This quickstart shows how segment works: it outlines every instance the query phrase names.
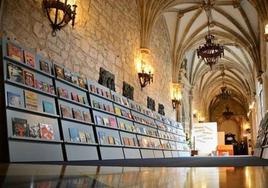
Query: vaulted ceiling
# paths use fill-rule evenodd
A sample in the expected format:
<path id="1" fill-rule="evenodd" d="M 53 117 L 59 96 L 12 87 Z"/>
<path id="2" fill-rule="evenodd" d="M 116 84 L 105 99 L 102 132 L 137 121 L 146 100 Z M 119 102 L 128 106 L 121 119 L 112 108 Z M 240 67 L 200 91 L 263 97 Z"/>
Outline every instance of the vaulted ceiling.
<path id="1" fill-rule="evenodd" d="M 215 97 L 219 94 L 222 82 L 221 72 L 223 68 L 225 73 L 224 81 L 232 92 L 235 100 L 242 104 L 247 108 L 252 96 L 255 91 L 255 73 L 261 70 L 259 31 L 259 21 L 258 14 L 252 3 L 247 0 L 211 0 L 211 22 L 210 27 L 211 32 L 216 38 L 215 42 L 223 45 L 225 50 L 224 56 L 212 70 L 197 57 L 196 50 L 201 44 L 206 43 L 204 38 L 208 31 L 208 21 L 205 9 L 207 1 L 201 0 L 189 0 L 185 1 L 179 1 L 173 6 L 166 9 L 164 14 L 173 46 L 174 70 L 174 75 L 177 75 L 183 60 L 187 60 L 187 76 L 191 85 L 194 87 L 195 98 L 202 99 L 202 104 L 208 108 L 212 101 L 215 101 Z"/>

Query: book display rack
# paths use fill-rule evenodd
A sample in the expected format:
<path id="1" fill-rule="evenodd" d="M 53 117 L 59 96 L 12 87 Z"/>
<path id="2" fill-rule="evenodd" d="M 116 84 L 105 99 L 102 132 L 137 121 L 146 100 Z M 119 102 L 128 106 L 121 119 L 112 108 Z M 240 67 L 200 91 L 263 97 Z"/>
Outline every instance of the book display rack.
<path id="1" fill-rule="evenodd" d="M 6 128 L 2 127 L 3 130 L 6 130 L 6 137 L 9 150 L 8 154 L 10 162 L 15 162 L 20 161 L 24 162 L 29 161 L 63 161 L 62 144 L 58 122 L 58 117 L 56 109 L 56 99 L 55 90 L 53 82 L 54 77 L 51 72 L 51 63 L 42 59 L 31 52 L 23 49 L 16 43 L 3 39 L 1 44 L 2 50 L 2 58 L 3 84 L 5 103 L 5 110 L 4 110 L 6 118 Z"/>
<path id="2" fill-rule="evenodd" d="M 150 110 L 143 106 L 99 84 L 70 71 L 61 65 L 52 63 L 11 41 L 4 39 L 2 41 L 2 59 L 3 83 L 5 107 L 6 126 L 1 128 L 6 131 L 6 138 L 8 146 L 8 156 L 10 162 L 35 161 L 73 161 L 92 160 L 144 158 L 162 158 L 186 156 L 190 156 L 190 152 L 185 140 L 185 135 L 181 124 Z"/>
<path id="3" fill-rule="evenodd" d="M 262 158 L 268 159 L 268 114 L 267 112 L 262 120 L 261 120 L 258 132 L 256 143 L 254 154 L 255 155 Z"/>

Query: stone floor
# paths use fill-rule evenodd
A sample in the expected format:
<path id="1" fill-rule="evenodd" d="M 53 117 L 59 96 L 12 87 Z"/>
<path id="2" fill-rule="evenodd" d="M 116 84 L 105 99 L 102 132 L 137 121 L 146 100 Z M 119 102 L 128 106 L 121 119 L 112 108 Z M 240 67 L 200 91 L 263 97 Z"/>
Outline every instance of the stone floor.
<path id="1" fill-rule="evenodd" d="M 104 167 L 82 166 L 54 165 L 6 164 L 0 164 L 0 170 L 1 174 L 0 179 L 0 187 L 17 188 L 32 188 L 75 187 L 79 188 L 94 187 L 120 187 L 124 188 L 133 187 L 141 187 L 145 188 L 150 187 L 154 188 L 158 187 L 163 188 L 181 188 L 217 188 L 221 187 L 236 188 L 240 187 L 255 188 L 266 188 L 268 185 L 268 167 L 222 167 L 176 168 L 171 167 L 167 168 L 152 167 L 148 168 L 128 167 Z"/>

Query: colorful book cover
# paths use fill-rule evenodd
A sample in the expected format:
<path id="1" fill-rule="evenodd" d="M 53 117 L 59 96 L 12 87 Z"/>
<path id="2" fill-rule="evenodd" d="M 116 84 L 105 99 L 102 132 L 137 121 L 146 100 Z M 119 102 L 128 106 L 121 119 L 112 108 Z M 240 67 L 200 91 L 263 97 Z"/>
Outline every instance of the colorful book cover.
<path id="1" fill-rule="evenodd" d="M 19 47 L 14 44 L 10 43 L 8 43 L 7 46 L 7 53 L 8 53 L 7 55 L 12 58 L 18 61 L 23 62 L 23 50 Z"/>
<path id="2" fill-rule="evenodd" d="M 71 96 L 72 100 L 73 100 L 77 102 L 79 102 L 78 94 L 76 93 L 71 92 Z"/>
<path id="3" fill-rule="evenodd" d="M 82 114 L 80 110 L 78 109 L 72 109 L 73 114 L 73 118 L 79 120 L 83 120 Z"/>
<path id="4" fill-rule="evenodd" d="M 91 123 L 92 121 L 90 112 L 83 111 L 83 118 L 85 122 L 87 122 Z"/>
<path id="5" fill-rule="evenodd" d="M 43 90 L 43 86 L 42 82 L 36 79 L 35 79 L 34 83 L 35 81 L 35 88 L 40 89 L 38 90 Z"/>
<path id="6" fill-rule="evenodd" d="M 123 137 L 123 141 L 124 145 L 130 145 L 129 142 L 129 138 L 125 137 Z"/>
<path id="7" fill-rule="evenodd" d="M 79 131 L 79 134 L 80 142 L 86 143 L 87 142 L 85 132 L 81 131 Z"/>
<path id="8" fill-rule="evenodd" d="M 73 74 L 72 73 L 71 78 L 72 83 L 77 84 L 75 85 L 79 85 L 78 80 L 78 76 L 77 76 Z"/>
<path id="9" fill-rule="evenodd" d="M 50 140 L 54 140 L 54 134 L 53 127 L 52 125 L 40 123 L 40 130 L 41 138 L 44 139 Z"/>
<path id="10" fill-rule="evenodd" d="M 7 95 L 8 105 L 16 107 L 21 107 L 21 96 L 18 94 L 10 92 L 7 92 Z"/>
<path id="11" fill-rule="evenodd" d="M 57 65 L 54 65 L 56 76 L 58 78 L 64 79 L 64 69 L 61 67 Z"/>
<path id="12" fill-rule="evenodd" d="M 78 83 L 80 87 L 85 88 L 86 88 L 85 81 L 82 77 L 78 77 Z"/>
<path id="13" fill-rule="evenodd" d="M 40 132 L 40 126 L 38 125 L 29 125 L 29 136 L 33 138 L 40 138 L 41 137 Z"/>
<path id="14" fill-rule="evenodd" d="M 85 131 L 86 141 L 88 143 L 94 143 L 93 139 L 90 133 L 86 132 Z"/>
<path id="15" fill-rule="evenodd" d="M 26 119 L 16 118 L 12 118 L 12 126 L 13 134 L 14 136 L 27 137 L 29 136 L 29 124 L 28 126 L 27 121 Z"/>
<path id="16" fill-rule="evenodd" d="M 84 96 L 80 95 L 78 95 L 78 101 L 83 104 L 87 104 L 86 103 Z"/>
<path id="17" fill-rule="evenodd" d="M 69 131 L 70 141 L 75 142 L 79 142 L 80 140 L 78 132 L 78 129 L 76 128 L 69 128 Z"/>
<path id="18" fill-rule="evenodd" d="M 54 105 L 52 102 L 43 100 L 42 102 L 43 104 L 43 111 L 47 113 L 55 114 Z"/>
<path id="19" fill-rule="evenodd" d="M 117 127 L 116 121 L 115 118 L 111 117 L 109 117 L 110 126 L 113 127 Z"/>
<path id="20" fill-rule="evenodd" d="M 125 124 L 126 123 L 120 122 L 119 124 L 119 128 L 125 130 L 126 129 Z"/>
<path id="21" fill-rule="evenodd" d="M 114 137 L 110 136 L 108 136 L 108 143 L 111 144 L 115 144 L 115 142 Z"/>
<path id="22" fill-rule="evenodd" d="M 54 94 L 55 94 L 55 87 L 53 85 L 49 85 L 49 93 Z"/>
<path id="23" fill-rule="evenodd" d="M 104 125 L 103 118 L 100 116 L 95 116 L 96 121 L 97 125 Z"/>
<path id="24" fill-rule="evenodd" d="M 58 87 L 58 94 L 60 97 L 69 98 L 68 91 L 66 89 Z"/>
<path id="25" fill-rule="evenodd" d="M 49 63 L 44 61 L 45 60 L 40 60 L 39 62 L 40 66 L 40 70 L 47 73 L 50 73 L 50 70 Z"/>
<path id="26" fill-rule="evenodd" d="M 62 117 L 68 118 L 72 118 L 72 116 L 73 118 L 71 108 L 69 106 L 61 105 L 63 104 L 60 105 L 61 113 Z"/>
<path id="27" fill-rule="evenodd" d="M 26 64 L 34 68 L 35 66 L 35 54 L 32 53 L 28 51 L 24 51 L 24 59 Z"/>
<path id="28" fill-rule="evenodd" d="M 23 69 L 17 66 L 10 64 L 9 63 L 7 67 L 8 69 L 8 78 L 12 81 L 18 82 L 20 83 L 24 83 L 23 74 Z"/>
<path id="29" fill-rule="evenodd" d="M 30 91 L 24 90 L 25 104 L 25 108 L 28 108 L 26 109 L 37 111 L 38 109 L 38 94 L 35 93 Z"/>
<path id="30" fill-rule="evenodd" d="M 114 141 L 115 145 L 121 145 L 120 139 L 118 138 L 114 138 Z"/>
<path id="31" fill-rule="evenodd" d="M 65 69 L 64 70 L 64 79 L 70 82 L 72 82 L 72 76 L 71 72 Z"/>
<path id="32" fill-rule="evenodd" d="M 102 131 L 98 131 L 99 143 L 104 144 L 108 143 L 107 142 L 106 140 L 106 136 L 105 132 Z"/>
<path id="33" fill-rule="evenodd" d="M 115 107 L 115 114 L 119 116 L 121 116 L 121 109 L 117 107 Z"/>
<path id="34" fill-rule="evenodd" d="M 94 85 L 90 85 L 90 90 L 92 93 L 96 93 L 96 87 Z"/>
<path id="35" fill-rule="evenodd" d="M 35 78 L 34 74 L 28 71 L 24 70 L 23 73 L 24 79 L 24 83 L 29 86 L 31 87 L 35 87 Z"/>
<path id="36" fill-rule="evenodd" d="M 110 126 L 110 123 L 108 118 L 104 117 L 103 116 L 103 121 L 105 126 Z"/>
<path id="37" fill-rule="evenodd" d="M 48 83 L 44 82 L 40 82 L 42 83 L 42 91 L 50 93 L 48 92 L 50 92 L 50 88 L 48 87 L 50 87 Z"/>
<path id="38" fill-rule="evenodd" d="M 131 146 L 135 146 L 134 143 L 134 138 L 129 138 L 129 145 Z"/>

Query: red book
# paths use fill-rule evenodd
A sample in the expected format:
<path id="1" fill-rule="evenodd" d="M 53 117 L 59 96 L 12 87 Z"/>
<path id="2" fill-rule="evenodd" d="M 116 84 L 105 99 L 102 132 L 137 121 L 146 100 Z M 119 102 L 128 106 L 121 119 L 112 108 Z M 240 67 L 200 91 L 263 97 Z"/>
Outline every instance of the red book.
<path id="1" fill-rule="evenodd" d="M 111 127 L 117 127 L 117 124 L 115 118 L 111 117 L 109 117 L 109 122 Z"/>

